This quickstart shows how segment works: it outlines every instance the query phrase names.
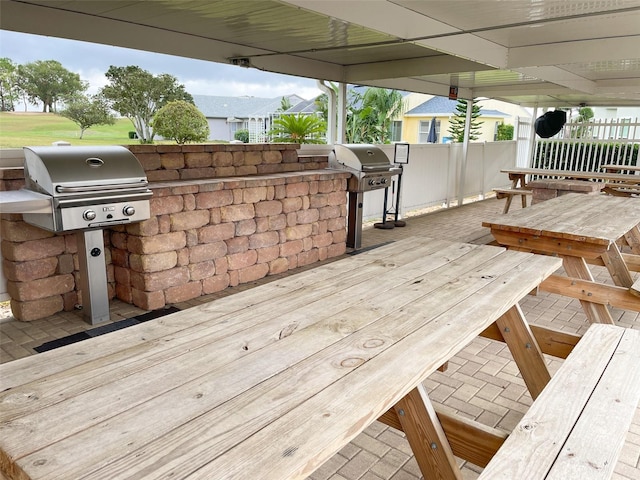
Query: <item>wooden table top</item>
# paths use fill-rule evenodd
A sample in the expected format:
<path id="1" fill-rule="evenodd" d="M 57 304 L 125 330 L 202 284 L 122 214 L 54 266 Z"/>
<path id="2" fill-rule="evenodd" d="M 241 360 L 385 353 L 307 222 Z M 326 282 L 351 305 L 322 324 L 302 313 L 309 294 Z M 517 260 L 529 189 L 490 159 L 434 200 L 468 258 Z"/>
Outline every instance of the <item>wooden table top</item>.
<path id="1" fill-rule="evenodd" d="M 636 184 L 640 182 L 640 175 L 632 174 L 627 174 L 600 172 L 577 171 L 567 170 L 557 170 L 541 168 L 507 168 L 500 171 L 512 175 L 534 175 L 558 177 L 563 177 L 600 180 L 610 182 L 615 182 Z"/>
<path id="2" fill-rule="evenodd" d="M 182 312 L 0 366 L 0 470 L 26 473 L 31 478 L 111 479 L 115 478 L 272 479 L 305 478 L 522 298 L 560 266 L 560 259 L 491 247 L 420 238 L 412 238 L 380 247 Z"/>
<path id="3" fill-rule="evenodd" d="M 572 193 L 538 203 L 528 208 L 507 213 L 482 222 L 483 226 L 497 230 L 519 232 L 543 236 L 568 239 L 605 245 L 616 241 L 640 223 L 640 206 L 637 199 L 628 197 L 617 197 L 605 195 L 587 195 Z"/>

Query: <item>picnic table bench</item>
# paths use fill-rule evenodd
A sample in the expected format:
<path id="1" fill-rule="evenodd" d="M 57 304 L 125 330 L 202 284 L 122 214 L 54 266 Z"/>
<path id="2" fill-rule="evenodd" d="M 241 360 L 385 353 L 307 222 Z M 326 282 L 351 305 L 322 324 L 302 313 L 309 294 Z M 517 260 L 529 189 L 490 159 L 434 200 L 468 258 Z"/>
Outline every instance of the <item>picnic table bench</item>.
<path id="1" fill-rule="evenodd" d="M 480 476 L 478 480 L 590 480 L 611 478 L 620 452 L 640 399 L 640 331 L 611 325 L 593 324 L 506 440 Z"/>
<path id="2" fill-rule="evenodd" d="M 454 455 L 459 453 L 486 465 L 505 435 L 453 415 L 440 420 L 421 382 L 479 335 L 498 335 L 507 343 L 534 399 L 542 392 L 550 377 L 542 352 L 517 303 L 561 265 L 559 259 L 483 245 L 474 245 L 424 238 L 412 238 L 373 249 L 200 306 L 91 339 L 0 365 L 0 470 L 10 478 L 53 479 L 175 478 L 186 479 L 304 479 L 380 417 L 392 409 L 400 421 L 425 478 L 461 478 Z M 496 438 L 494 448 L 484 446 L 487 437 Z"/>

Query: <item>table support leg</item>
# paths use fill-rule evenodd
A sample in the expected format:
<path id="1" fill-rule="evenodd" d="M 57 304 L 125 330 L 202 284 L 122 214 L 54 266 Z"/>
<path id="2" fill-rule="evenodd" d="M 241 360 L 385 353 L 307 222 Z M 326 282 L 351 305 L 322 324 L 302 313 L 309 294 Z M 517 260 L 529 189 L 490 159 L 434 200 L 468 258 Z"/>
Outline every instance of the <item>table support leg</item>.
<path id="1" fill-rule="evenodd" d="M 433 407 L 423 386 L 419 385 L 398 402 L 394 407 L 424 478 L 436 478 L 444 480 L 462 480 L 462 473 L 456 462 L 454 455 Z"/>
<path id="2" fill-rule="evenodd" d="M 607 252 L 602 255 L 602 259 L 612 278 L 616 286 L 629 287 L 633 284 L 633 279 L 625 262 L 619 249 L 617 244 L 613 243 Z"/>
<path id="3" fill-rule="evenodd" d="M 546 363 L 539 346 L 518 304 L 512 307 L 496 321 L 504 340 L 509 348 L 531 395 L 534 400 L 538 397 L 551 378 Z"/>
<path id="4" fill-rule="evenodd" d="M 639 255 L 640 255 L 640 226 L 636 226 L 625 234 L 625 238 L 633 253 Z"/>
<path id="5" fill-rule="evenodd" d="M 580 257 L 563 256 L 563 265 L 568 276 L 593 282 L 594 280 L 584 259 Z M 580 300 L 580 302 L 590 323 L 596 323 L 615 324 L 606 305 Z"/>

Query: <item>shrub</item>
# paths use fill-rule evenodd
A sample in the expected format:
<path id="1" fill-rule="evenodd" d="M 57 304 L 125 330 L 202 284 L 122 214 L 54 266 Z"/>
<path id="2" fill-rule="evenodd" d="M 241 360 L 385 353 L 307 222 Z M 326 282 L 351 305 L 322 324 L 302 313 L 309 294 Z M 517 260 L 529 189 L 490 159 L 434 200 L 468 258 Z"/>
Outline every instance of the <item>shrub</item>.
<path id="1" fill-rule="evenodd" d="M 246 129 L 240 129 L 242 130 L 237 130 L 234 135 L 234 139 L 242 141 L 244 143 L 249 143 L 249 131 Z"/>
<path id="2" fill-rule="evenodd" d="M 202 142 L 208 140 L 209 128 L 206 117 L 191 103 L 181 100 L 169 102 L 169 103 L 160 109 L 154 117 L 152 124 L 154 132 L 166 138 L 175 140 L 180 145 L 190 142 Z"/>

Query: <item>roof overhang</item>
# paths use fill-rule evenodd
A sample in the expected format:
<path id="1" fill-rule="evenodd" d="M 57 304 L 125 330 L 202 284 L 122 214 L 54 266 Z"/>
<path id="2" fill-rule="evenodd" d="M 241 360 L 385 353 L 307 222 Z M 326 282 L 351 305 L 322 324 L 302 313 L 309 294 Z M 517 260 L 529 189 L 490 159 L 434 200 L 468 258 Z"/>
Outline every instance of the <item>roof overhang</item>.
<path id="1" fill-rule="evenodd" d="M 541 2 L 510 0 L 508 8 L 504 2 L 467 0 L 381 0 L 328 2 L 324 0 L 193 0 L 189 1 L 159 0 L 148 2 L 125 0 L 2 0 L 1 29 L 93 42 L 261 69 L 267 71 L 324 80 L 447 96 L 450 86 L 457 86 L 459 98 L 489 97 L 525 106 L 557 107 L 568 106 L 640 106 L 640 0 L 619 0 L 612 2 L 553 0 Z"/>

